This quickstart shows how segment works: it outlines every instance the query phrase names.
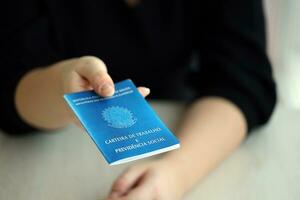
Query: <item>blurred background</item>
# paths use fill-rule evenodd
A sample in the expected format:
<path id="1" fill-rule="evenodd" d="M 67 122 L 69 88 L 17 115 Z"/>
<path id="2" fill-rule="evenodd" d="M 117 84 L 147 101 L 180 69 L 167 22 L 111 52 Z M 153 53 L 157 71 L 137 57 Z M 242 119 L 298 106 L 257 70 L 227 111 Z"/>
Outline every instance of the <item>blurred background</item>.
<path id="1" fill-rule="evenodd" d="M 299 23 L 300 15 L 300 1 L 296 0 L 265 0 L 266 13 L 268 24 L 268 50 L 273 64 L 275 76 L 277 81 L 280 99 L 286 106 L 296 109 L 300 109 L 300 21 Z"/>

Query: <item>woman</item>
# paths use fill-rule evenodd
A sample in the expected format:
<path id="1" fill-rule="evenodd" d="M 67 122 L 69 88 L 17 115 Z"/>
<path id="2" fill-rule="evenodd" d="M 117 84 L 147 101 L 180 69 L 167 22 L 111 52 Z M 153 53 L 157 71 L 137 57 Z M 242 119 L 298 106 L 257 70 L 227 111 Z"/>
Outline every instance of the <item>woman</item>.
<path id="1" fill-rule="evenodd" d="M 139 165 L 132 166 L 115 181 L 108 198 L 123 200 L 152 199 L 175 200 L 180 198 L 238 146 L 252 129 L 267 122 L 274 108 L 276 97 L 270 64 L 265 51 L 265 31 L 262 4 L 260 0 L 223 0 L 205 1 L 181 0 L 165 1 L 153 0 L 129 1 L 113 0 L 67 1 L 49 0 L 43 1 L 32 0 L 11 3 L 2 7 L 5 16 L 1 17 L 2 28 L 1 33 L 1 74 L 5 77 L 1 81 L 1 114 L 1 128 L 9 134 L 22 134 L 40 130 L 55 130 L 75 121 L 61 97 L 65 93 L 93 89 L 101 96 L 110 96 L 114 93 L 113 81 L 131 78 L 136 84 L 151 87 L 151 98 L 183 99 L 187 101 L 192 101 L 177 131 L 182 146 L 179 150 L 168 153 L 158 160 Z M 147 87 L 139 87 L 141 94 L 147 96 L 150 91 Z M 192 56 L 195 61 L 193 67 L 189 64 Z M 187 87 L 193 93 L 186 93 Z"/>

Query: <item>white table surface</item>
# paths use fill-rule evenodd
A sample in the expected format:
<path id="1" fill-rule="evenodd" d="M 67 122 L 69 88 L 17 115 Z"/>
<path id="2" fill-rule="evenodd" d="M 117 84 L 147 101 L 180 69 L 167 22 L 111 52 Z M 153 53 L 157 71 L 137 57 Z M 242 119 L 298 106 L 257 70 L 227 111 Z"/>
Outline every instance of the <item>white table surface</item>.
<path id="1" fill-rule="evenodd" d="M 93 143 L 86 134 L 74 126 L 49 134 L 40 134 L 17 138 L 11 138 L 0 133 L 0 200 L 101 200 L 105 198 L 113 181 L 129 164 L 125 164 L 111 167 L 107 165 Z M 300 111 L 293 111 L 278 105 L 272 119 L 268 125 L 254 132 L 241 147 L 198 185 L 186 196 L 184 200 L 295 200 L 300 200 Z M 177 103 L 155 102 L 151 104 L 170 128 L 177 124 L 176 116 L 180 116 L 183 106 Z"/>

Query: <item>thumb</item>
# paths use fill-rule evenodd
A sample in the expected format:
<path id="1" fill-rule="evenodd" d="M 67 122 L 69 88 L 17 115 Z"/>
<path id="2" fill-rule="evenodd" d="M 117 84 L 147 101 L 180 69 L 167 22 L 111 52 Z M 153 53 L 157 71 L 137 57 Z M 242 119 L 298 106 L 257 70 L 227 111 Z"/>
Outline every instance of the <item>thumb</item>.
<path id="1" fill-rule="evenodd" d="M 96 57 L 92 56 L 85 56 L 78 59 L 78 64 L 75 68 L 75 71 L 81 76 L 87 80 L 95 91 L 97 93 L 102 96 L 109 96 L 113 95 L 115 90 L 114 88 L 114 84 L 112 80 L 112 79 L 107 72 L 107 70 L 106 66 L 103 61 Z"/>

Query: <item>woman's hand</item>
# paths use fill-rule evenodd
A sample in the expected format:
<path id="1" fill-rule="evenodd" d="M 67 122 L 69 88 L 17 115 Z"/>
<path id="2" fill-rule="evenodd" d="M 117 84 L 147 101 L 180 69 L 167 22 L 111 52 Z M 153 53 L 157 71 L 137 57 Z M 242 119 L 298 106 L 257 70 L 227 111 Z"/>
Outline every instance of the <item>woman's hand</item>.
<path id="1" fill-rule="evenodd" d="M 84 56 L 82 57 L 68 60 L 58 63 L 56 67 L 60 68 L 61 72 L 61 81 L 62 91 L 61 95 L 68 93 L 78 92 L 88 90 L 93 90 L 100 95 L 105 97 L 113 95 L 115 90 L 113 81 L 109 74 L 106 66 L 102 60 L 96 57 L 92 56 Z M 139 87 L 138 89 L 141 94 L 145 97 L 150 93 L 150 89 L 143 87 Z M 79 126 L 81 126 L 77 119 L 74 115 L 73 112 L 69 112 L 73 122 L 74 122 Z"/>
<path id="2" fill-rule="evenodd" d="M 106 65 L 99 58 L 92 56 L 82 56 L 84 57 L 70 59 L 59 62 L 45 68 L 38 68 L 31 71 L 24 76 L 19 83 L 16 92 L 16 107 L 21 117 L 31 125 L 44 129 L 54 129 L 62 127 L 71 122 L 75 122 L 76 124 L 80 125 L 75 117 L 64 101 L 62 96 L 66 93 L 80 92 L 86 90 L 93 90 L 100 95 L 106 97 L 114 94 L 114 83 L 108 72 Z M 150 93 L 150 89 L 143 87 L 137 88 L 144 97 Z"/>
<path id="3" fill-rule="evenodd" d="M 172 163 L 166 162 L 162 159 L 157 161 L 148 161 L 148 162 L 130 167 L 115 181 L 113 185 L 110 193 L 107 200 L 180 200 L 184 192 L 184 185 L 183 181 L 180 177 L 181 174 L 178 171 L 175 165 L 172 165 Z"/>
<path id="4" fill-rule="evenodd" d="M 180 143 L 180 149 L 166 153 L 158 160 L 139 165 L 133 166 L 117 179 L 113 185 L 108 200 L 178 200 L 189 190 L 212 170 L 219 163 L 242 142 L 246 135 L 246 121 L 242 113 L 239 108 L 229 101 L 222 98 L 214 97 L 207 97 L 194 102 L 186 112 L 182 121 L 176 132 Z"/>
<path id="5" fill-rule="evenodd" d="M 63 93 L 68 93 L 77 92 L 85 90 L 89 90 L 93 89 L 97 93 L 102 96 L 109 96 L 113 95 L 114 91 L 114 84 L 112 79 L 108 73 L 107 68 L 103 61 L 97 57 L 91 56 L 85 56 L 68 60 L 57 63 L 55 67 L 61 68 L 61 78 L 62 84 L 61 82 Z M 138 87 L 139 91 L 145 97 L 150 93 L 149 89 L 144 87 Z"/>
<path id="6" fill-rule="evenodd" d="M 56 67 L 60 68 L 61 72 L 61 77 L 62 93 L 68 93 L 84 91 L 85 90 L 89 90 L 93 89 L 97 93 L 102 96 L 109 96 L 113 95 L 114 91 L 114 84 L 112 79 L 108 73 L 107 68 L 103 61 L 96 57 L 92 56 L 84 56 L 82 57 L 68 60 L 58 63 Z M 142 87 L 138 87 L 139 91 L 144 97 L 148 95 L 150 91 L 148 88 Z"/>

